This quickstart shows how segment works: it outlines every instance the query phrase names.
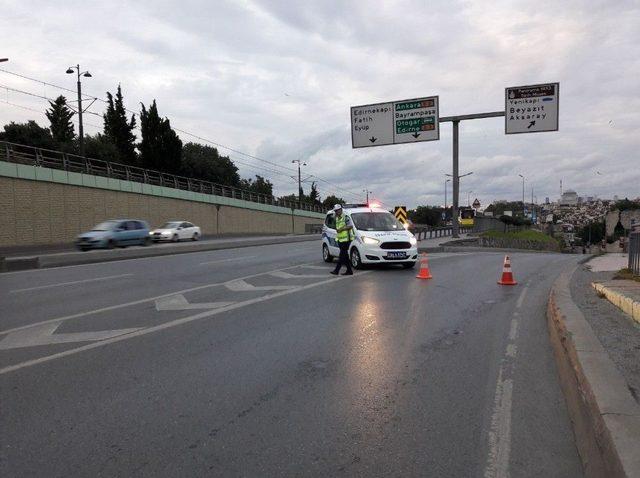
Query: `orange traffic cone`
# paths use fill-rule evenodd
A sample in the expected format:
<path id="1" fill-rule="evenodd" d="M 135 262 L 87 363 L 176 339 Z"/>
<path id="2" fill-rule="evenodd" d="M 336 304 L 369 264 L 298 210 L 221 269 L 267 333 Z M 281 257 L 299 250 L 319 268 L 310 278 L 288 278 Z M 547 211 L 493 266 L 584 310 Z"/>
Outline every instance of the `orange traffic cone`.
<path id="1" fill-rule="evenodd" d="M 505 256 L 504 261 L 503 270 L 501 278 L 498 282 L 498 284 L 505 285 L 515 285 L 518 283 L 514 280 L 512 272 L 510 260 L 509 256 Z"/>
<path id="2" fill-rule="evenodd" d="M 431 279 L 432 277 L 428 265 L 428 261 L 427 254 L 423 253 L 421 257 L 420 264 L 420 269 L 419 273 L 416 277 L 420 279 Z"/>

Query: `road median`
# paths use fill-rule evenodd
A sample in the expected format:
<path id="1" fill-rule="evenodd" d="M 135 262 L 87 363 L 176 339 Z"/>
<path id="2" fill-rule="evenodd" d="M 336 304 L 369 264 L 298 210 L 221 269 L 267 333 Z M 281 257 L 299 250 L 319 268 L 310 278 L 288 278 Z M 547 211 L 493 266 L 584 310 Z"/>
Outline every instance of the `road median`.
<path id="1" fill-rule="evenodd" d="M 124 249 L 102 250 L 96 250 L 84 252 L 67 252 L 44 254 L 36 254 L 20 257 L 6 257 L 3 266 L 0 271 L 12 271 L 66 266 L 134 259 L 169 255 L 259 246 L 312 241 L 320 241 L 320 235 L 307 235 L 294 235 L 248 238 L 219 239 L 208 241 L 203 241 L 184 243 L 156 245 L 145 247 L 137 246 Z"/>
<path id="2" fill-rule="evenodd" d="M 550 336 L 561 384 L 574 430 L 577 448 L 584 466 L 585 475 L 589 477 L 640 477 L 640 407 L 633 397 L 626 382 L 605 350 L 577 305 L 572 300 L 569 285 L 574 269 L 562 273 L 552 288 L 548 304 L 547 317 Z"/>

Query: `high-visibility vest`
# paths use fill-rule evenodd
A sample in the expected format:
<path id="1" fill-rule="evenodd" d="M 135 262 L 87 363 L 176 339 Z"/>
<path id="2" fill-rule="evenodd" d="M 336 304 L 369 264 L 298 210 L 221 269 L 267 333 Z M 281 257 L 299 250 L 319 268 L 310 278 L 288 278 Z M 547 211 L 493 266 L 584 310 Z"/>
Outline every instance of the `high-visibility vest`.
<path id="1" fill-rule="evenodd" d="M 347 242 L 353 240 L 353 229 L 348 231 L 344 231 L 338 232 L 336 238 L 337 242 Z M 336 230 L 346 227 L 346 220 L 344 212 L 340 217 L 336 216 Z"/>

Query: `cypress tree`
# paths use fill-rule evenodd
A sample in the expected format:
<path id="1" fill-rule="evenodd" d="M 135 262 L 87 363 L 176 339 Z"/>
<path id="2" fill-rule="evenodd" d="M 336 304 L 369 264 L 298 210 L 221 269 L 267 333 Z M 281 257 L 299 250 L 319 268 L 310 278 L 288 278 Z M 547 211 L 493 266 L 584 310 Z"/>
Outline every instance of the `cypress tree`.
<path id="1" fill-rule="evenodd" d="M 51 108 L 45 112 L 46 115 L 50 122 L 50 130 L 54 140 L 62 145 L 71 143 L 75 138 L 74 126 L 71 119 L 75 113 L 67 107 L 67 101 L 65 97 L 61 95 L 54 101 L 49 101 Z"/>
<path id="2" fill-rule="evenodd" d="M 141 133 L 142 139 L 139 145 L 140 156 L 142 167 L 168 173 L 179 174 L 181 170 L 182 142 L 176 133 L 171 127 L 168 118 L 160 118 L 155 99 L 147 110 L 144 104 L 141 104 L 141 111 L 140 115 L 141 123 Z"/>
<path id="3" fill-rule="evenodd" d="M 119 155 L 119 161 L 128 164 L 133 165 L 137 164 L 137 155 L 135 149 L 136 145 L 135 141 L 136 137 L 133 131 L 136 125 L 135 115 L 132 114 L 128 121 L 120 85 L 118 85 L 117 91 L 115 97 L 109 92 L 107 92 L 107 109 L 103 116 L 104 122 L 104 136 L 115 145 Z"/>

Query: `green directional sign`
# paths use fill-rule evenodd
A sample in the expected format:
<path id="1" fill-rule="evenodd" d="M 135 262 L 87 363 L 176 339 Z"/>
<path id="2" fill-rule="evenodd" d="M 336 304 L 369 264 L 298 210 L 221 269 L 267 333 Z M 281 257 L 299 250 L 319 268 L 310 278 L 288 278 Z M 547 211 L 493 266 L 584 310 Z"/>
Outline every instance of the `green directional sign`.
<path id="1" fill-rule="evenodd" d="M 351 122 L 352 144 L 353 148 L 357 148 L 426 141 L 439 140 L 439 100 L 437 96 L 351 107 Z"/>
<path id="2" fill-rule="evenodd" d="M 395 122 L 396 130 L 396 134 L 411 133 L 427 131 L 431 131 L 435 129 L 435 119 L 434 115 L 429 117 L 425 117 L 413 119 L 405 120 L 399 120 Z"/>

